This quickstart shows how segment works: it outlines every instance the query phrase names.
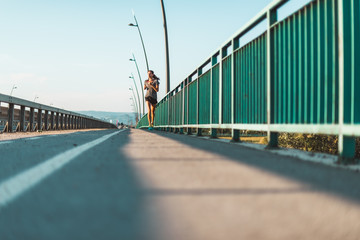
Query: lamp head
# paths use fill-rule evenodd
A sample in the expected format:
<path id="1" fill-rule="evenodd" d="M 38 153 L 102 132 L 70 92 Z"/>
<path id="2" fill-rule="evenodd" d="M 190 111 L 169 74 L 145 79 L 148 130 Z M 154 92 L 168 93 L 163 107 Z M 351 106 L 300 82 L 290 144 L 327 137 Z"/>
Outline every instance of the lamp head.
<path id="1" fill-rule="evenodd" d="M 133 27 L 138 27 L 138 25 L 131 23 L 127 25 Z"/>

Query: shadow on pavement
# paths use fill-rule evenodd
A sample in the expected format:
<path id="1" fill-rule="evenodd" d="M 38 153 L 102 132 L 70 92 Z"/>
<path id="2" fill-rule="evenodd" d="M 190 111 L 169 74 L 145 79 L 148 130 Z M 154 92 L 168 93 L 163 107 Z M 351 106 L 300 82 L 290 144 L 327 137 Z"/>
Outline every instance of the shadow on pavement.
<path id="1" fill-rule="evenodd" d="M 319 164 L 304 161 L 294 158 L 276 155 L 269 152 L 252 149 L 233 144 L 215 141 L 206 139 L 171 133 L 157 131 L 153 131 L 148 133 L 159 135 L 179 142 L 193 148 L 221 155 L 233 161 L 248 165 L 265 171 L 270 172 L 282 177 L 297 181 L 307 186 L 300 189 L 290 189 L 284 192 L 292 193 L 304 191 L 317 191 L 335 194 L 340 197 L 350 200 L 359 204 L 360 202 L 360 190 L 359 186 L 360 178 L 360 174 L 349 170 L 335 168 Z M 154 190 L 153 193 L 163 195 L 167 194 L 171 195 L 192 194 L 196 195 L 213 194 L 256 194 L 279 193 L 277 189 L 271 190 L 246 190 L 242 189 L 224 190 L 198 190 L 192 191 L 179 189 L 179 190 L 160 191 Z"/>
<path id="2" fill-rule="evenodd" d="M 150 220 L 145 210 L 146 203 L 145 194 L 133 168 L 122 150 L 129 142 L 129 131 L 126 131 L 109 139 L 105 142 L 87 151 L 75 159 L 34 188 L 24 194 L 0 212 L 0 240 L 15 239 L 58 240 L 69 239 L 108 239 L 154 239 L 147 236 Z"/>

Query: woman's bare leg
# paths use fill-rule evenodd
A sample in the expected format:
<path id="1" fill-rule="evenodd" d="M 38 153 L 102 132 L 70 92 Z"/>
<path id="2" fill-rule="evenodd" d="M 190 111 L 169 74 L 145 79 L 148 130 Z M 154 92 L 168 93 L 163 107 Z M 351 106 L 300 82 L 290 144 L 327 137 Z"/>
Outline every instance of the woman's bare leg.
<path id="1" fill-rule="evenodd" d="M 155 105 L 151 105 L 151 114 L 152 112 L 151 116 L 151 120 L 152 126 L 154 122 L 155 110 L 156 105 L 154 104 Z"/>
<path id="2" fill-rule="evenodd" d="M 149 126 L 151 126 L 151 103 L 148 101 L 146 101 L 146 104 L 148 112 L 148 117 L 147 115 L 148 118 Z"/>

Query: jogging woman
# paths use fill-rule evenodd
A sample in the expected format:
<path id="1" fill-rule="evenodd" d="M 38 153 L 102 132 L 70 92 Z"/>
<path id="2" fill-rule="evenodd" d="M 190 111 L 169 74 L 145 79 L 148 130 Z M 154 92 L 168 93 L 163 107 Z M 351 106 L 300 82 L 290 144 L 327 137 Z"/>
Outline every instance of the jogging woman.
<path id="1" fill-rule="evenodd" d="M 157 102 L 157 93 L 159 90 L 159 79 L 154 73 L 151 69 L 148 72 L 148 78 L 149 79 L 145 80 L 144 86 L 144 90 L 147 90 L 145 97 L 147 109 L 148 109 L 148 115 L 149 127 L 150 131 L 153 127 L 154 121 L 154 115 L 155 109 Z"/>

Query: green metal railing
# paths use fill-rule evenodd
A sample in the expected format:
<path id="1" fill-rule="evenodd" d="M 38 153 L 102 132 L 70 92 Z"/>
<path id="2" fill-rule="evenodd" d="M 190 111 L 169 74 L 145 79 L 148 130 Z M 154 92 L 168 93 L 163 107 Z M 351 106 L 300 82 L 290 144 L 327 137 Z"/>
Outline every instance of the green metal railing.
<path id="1" fill-rule="evenodd" d="M 288 0 L 275 0 L 228 40 L 178 86 L 164 97 L 157 105 L 155 120 L 155 126 L 162 129 L 171 129 L 182 132 L 186 129 L 196 128 L 199 135 L 202 129 L 211 129 L 212 136 L 216 137 L 216 129 L 232 129 L 234 140 L 238 140 L 240 130 L 267 131 L 269 140 L 269 147 L 276 147 L 278 132 L 326 134 L 339 136 L 339 153 L 342 158 L 353 158 L 355 151 L 355 137 L 360 136 L 360 95 L 356 91 L 360 89 L 360 2 L 356 0 L 314 0 L 283 20 L 278 21 L 277 12 Z M 243 36 L 263 21 L 267 21 L 267 30 L 255 39 L 243 46 L 239 46 Z M 139 122 L 138 127 L 148 126 L 147 116 Z M 209 70 L 202 72 L 207 66 Z"/>

